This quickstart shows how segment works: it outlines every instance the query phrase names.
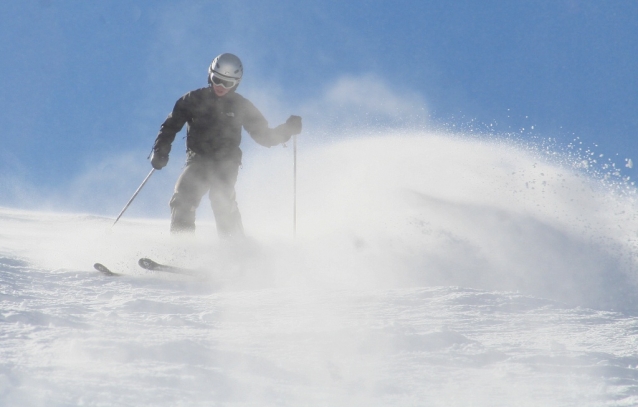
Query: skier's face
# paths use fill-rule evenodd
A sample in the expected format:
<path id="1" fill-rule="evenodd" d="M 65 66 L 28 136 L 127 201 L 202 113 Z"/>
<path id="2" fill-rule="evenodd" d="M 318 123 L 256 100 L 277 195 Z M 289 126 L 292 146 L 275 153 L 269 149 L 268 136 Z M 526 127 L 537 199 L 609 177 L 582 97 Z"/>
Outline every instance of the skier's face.
<path id="1" fill-rule="evenodd" d="M 226 77 L 226 78 L 220 76 L 214 72 L 210 76 L 210 81 L 217 96 L 222 97 L 237 86 L 240 80 L 241 79 L 230 78 Z"/>
<path id="2" fill-rule="evenodd" d="M 221 97 L 227 94 L 227 93 L 231 90 L 222 86 L 213 84 L 213 88 L 216 95 L 220 97 Z"/>

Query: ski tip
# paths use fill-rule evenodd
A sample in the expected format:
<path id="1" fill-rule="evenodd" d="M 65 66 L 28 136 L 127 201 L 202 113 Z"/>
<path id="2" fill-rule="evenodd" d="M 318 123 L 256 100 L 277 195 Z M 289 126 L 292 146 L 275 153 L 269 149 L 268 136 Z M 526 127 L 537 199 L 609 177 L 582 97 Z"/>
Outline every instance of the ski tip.
<path id="1" fill-rule="evenodd" d="M 109 276 L 119 276 L 120 274 L 112 272 L 112 271 L 107 268 L 107 267 L 100 263 L 95 263 L 93 267 L 98 271 L 103 274 Z"/>
<path id="2" fill-rule="evenodd" d="M 148 258 L 140 258 L 138 261 L 139 266 L 146 270 L 164 272 L 179 274 L 190 275 L 196 275 L 200 273 L 197 271 L 185 268 L 179 267 L 158 263 Z"/>
<path id="3" fill-rule="evenodd" d="M 138 265 L 145 269 L 149 270 L 153 270 L 157 267 L 158 263 L 148 258 L 140 258 L 138 261 Z"/>

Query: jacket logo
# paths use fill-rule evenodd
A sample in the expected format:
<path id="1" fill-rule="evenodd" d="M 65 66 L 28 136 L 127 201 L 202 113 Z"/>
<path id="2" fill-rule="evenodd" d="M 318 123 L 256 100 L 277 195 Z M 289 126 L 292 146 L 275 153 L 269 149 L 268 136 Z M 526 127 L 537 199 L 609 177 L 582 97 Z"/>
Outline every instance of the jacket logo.
<path id="1" fill-rule="evenodd" d="M 231 113 L 226 113 L 226 115 L 230 117 L 234 117 L 234 115 L 235 117 L 234 112 L 229 112 Z"/>

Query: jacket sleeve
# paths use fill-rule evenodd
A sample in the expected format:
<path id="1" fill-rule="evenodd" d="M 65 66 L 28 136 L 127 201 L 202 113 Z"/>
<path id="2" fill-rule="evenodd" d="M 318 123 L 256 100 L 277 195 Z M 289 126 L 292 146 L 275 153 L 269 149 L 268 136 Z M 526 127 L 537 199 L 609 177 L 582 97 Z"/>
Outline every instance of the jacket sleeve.
<path id="1" fill-rule="evenodd" d="M 274 128 L 270 128 L 267 121 L 259 110 L 248 100 L 244 98 L 243 103 L 243 120 L 242 124 L 250 136 L 259 144 L 268 147 L 274 146 L 281 143 L 287 142 L 291 138 L 292 133 L 286 124 L 282 124 Z"/>
<path id="2" fill-rule="evenodd" d="M 153 150 L 162 154 L 168 154 L 171 149 L 171 145 L 175 138 L 177 133 L 182 129 L 184 125 L 190 118 L 189 110 L 187 106 L 189 95 L 188 93 L 176 102 L 172 112 L 168 116 L 161 126 L 159 133 L 154 143 Z"/>

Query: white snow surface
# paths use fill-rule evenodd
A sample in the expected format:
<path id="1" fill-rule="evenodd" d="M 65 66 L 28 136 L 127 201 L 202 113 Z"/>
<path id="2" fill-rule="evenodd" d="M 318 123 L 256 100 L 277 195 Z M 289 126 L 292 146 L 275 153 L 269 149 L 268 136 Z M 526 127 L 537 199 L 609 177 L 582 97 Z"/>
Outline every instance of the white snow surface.
<path id="1" fill-rule="evenodd" d="M 111 229 L 112 217 L 0 208 L 0 406 L 638 406 L 637 222 L 633 187 L 588 175 L 554 153 L 526 148 L 511 142 L 426 133 L 380 137 L 363 137 L 299 150 L 298 173 L 298 234 L 292 239 L 291 163 L 271 148 L 247 157 L 238 184 L 238 198 L 250 240 L 243 242 L 220 242 L 205 215 L 194 237 L 180 238 L 168 235 L 168 219 L 125 218 Z M 148 272 L 135 265 L 139 257 L 199 269 L 202 275 L 191 277 Z M 107 278 L 92 269 L 93 262 L 101 262 L 123 276 Z M 199 212 L 210 211 L 205 198 Z"/>

